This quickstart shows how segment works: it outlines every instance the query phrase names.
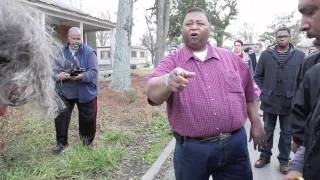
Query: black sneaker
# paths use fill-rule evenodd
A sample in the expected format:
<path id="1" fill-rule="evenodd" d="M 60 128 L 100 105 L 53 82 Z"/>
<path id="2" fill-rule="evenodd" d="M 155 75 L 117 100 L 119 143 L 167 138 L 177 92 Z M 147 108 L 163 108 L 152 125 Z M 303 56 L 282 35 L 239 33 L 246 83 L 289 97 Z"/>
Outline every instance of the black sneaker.
<path id="1" fill-rule="evenodd" d="M 55 154 L 59 154 L 63 152 L 64 152 L 64 151 L 67 146 L 60 144 L 58 144 L 52 148 L 52 152 Z"/>

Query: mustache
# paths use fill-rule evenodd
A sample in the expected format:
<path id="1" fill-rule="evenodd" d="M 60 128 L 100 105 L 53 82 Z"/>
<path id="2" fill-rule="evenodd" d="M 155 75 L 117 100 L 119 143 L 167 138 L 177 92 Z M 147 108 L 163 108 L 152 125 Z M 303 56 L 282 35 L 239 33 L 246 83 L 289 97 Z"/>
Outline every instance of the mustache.
<path id="1" fill-rule="evenodd" d="M 76 49 L 75 50 L 79 48 L 80 44 L 73 44 L 71 45 L 70 45 L 72 49 Z"/>

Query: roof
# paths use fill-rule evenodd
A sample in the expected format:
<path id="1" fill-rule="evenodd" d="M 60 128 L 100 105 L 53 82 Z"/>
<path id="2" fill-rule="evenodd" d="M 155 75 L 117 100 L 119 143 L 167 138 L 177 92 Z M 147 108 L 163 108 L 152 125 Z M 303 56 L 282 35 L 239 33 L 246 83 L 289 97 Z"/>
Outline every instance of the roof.
<path id="1" fill-rule="evenodd" d="M 131 50 L 147 50 L 147 47 L 140 45 L 142 46 L 136 45 L 137 46 L 132 45 L 130 46 Z M 108 46 L 98 46 L 97 49 L 110 49 L 110 48 L 109 44 Z"/>
<path id="2" fill-rule="evenodd" d="M 100 18 L 94 17 L 72 6 L 68 1 L 62 0 L 21 0 L 19 1 L 24 2 L 31 5 L 32 6 L 37 8 L 42 11 L 46 14 L 50 16 L 55 18 L 55 21 L 59 24 L 65 25 L 68 26 L 74 26 L 79 25 L 78 22 L 83 22 L 84 24 L 84 28 L 87 32 L 88 31 L 110 30 L 116 27 L 116 24 L 108 20 L 105 20 Z"/>

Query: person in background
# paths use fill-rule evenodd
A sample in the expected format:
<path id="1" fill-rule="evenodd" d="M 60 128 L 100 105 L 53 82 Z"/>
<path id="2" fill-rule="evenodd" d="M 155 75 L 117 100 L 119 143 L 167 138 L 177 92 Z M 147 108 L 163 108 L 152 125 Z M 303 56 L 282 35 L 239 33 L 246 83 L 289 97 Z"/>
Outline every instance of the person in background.
<path id="1" fill-rule="evenodd" d="M 56 82 L 56 89 L 61 98 L 64 102 L 67 108 L 61 112 L 55 119 L 56 135 L 56 139 L 57 143 L 55 147 L 53 147 L 53 153 L 58 154 L 62 152 L 68 145 L 68 127 L 71 119 L 71 115 L 75 104 L 77 105 L 79 116 L 79 130 L 80 138 L 84 146 L 91 147 L 95 136 L 96 128 L 97 103 L 98 87 L 98 64 L 95 52 L 92 48 L 82 43 L 81 38 L 81 30 L 77 27 L 71 27 L 68 32 L 68 43 L 62 50 L 62 54 L 58 56 L 64 59 L 62 63 L 59 59 L 55 71 L 54 78 Z"/>
<path id="2" fill-rule="evenodd" d="M 253 49 L 250 47 L 248 47 L 244 49 L 244 52 L 247 53 L 245 54 L 249 56 L 249 54 L 253 53 Z"/>
<path id="3" fill-rule="evenodd" d="M 234 45 L 233 50 L 234 54 L 236 54 L 240 59 L 245 60 L 246 55 L 242 48 L 243 48 L 243 41 L 239 40 L 235 40 L 237 41 L 234 41 Z"/>
<path id="4" fill-rule="evenodd" d="M 208 15 L 203 9 L 193 7 L 187 11 L 182 26 L 182 31 L 184 42 L 184 46 L 165 57 L 149 76 L 146 81 L 146 90 L 148 101 L 151 105 L 159 105 L 166 102 L 168 119 L 176 141 L 174 156 L 174 165 L 176 180 L 201 179 L 209 179 L 210 175 L 215 179 L 240 179 L 253 180 L 247 145 L 247 136 L 244 127 L 247 115 L 251 123 L 250 137 L 254 142 L 254 148 L 260 149 L 265 143 L 266 137 L 258 113 L 256 100 L 259 95 L 254 88 L 254 82 L 249 69 L 245 62 L 228 50 L 215 47 L 208 42 L 211 27 Z"/>
<path id="5" fill-rule="evenodd" d="M 252 64 L 253 71 L 254 73 L 259 60 L 261 54 L 262 48 L 263 47 L 261 43 L 257 43 L 256 45 L 255 43 L 254 50 L 253 48 L 254 53 L 250 53 L 249 56 L 251 64 Z"/>
<path id="6" fill-rule="evenodd" d="M 291 32 L 289 28 L 284 27 L 276 30 L 276 44 L 267 48 L 261 55 L 254 76 L 257 83 L 262 92 L 260 97 L 261 103 L 260 107 L 263 112 L 264 127 L 268 137 L 268 141 L 267 146 L 261 149 L 260 158 L 255 163 L 255 168 L 261 168 L 270 162 L 270 159 L 272 154 L 273 140 L 273 136 L 277 121 L 278 116 L 281 130 L 278 144 L 279 152 L 278 159 L 280 164 L 279 169 L 282 174 L 286 174 L 288 171 L 288 165 L 291 146 L 291 125 L 290 110 L 294 93 L 294 86 L 296 73 L 303 61 L 304 57 L 304 53 L 294 47 L 290 42 Z"/>
<path id="7" fill-rule="evenodd" d="M 250 49 L 246 49 L 249 51 L 248 52 L 247 54 L 244 50 L 243 52 L 243 41 L 239 40 L 235 40 L 237 41 L 234 41 L 233 53 L 239 57 L 239 58 L 245 62 L 246 62 L 249 67 L 252 74 L 253 74 L 253 67 L 250 61 L 249 56 L 248 54 Z"/>
<path id="8" fill-rule="evenodd" d="M 292 150 L 295 154 L 296 152 L 298 147 L 302 145 L 304 140 L 304 129 L 306 120 L 309 116 L 311 112 L 311 108 L 315 106 L 316 102 L 316 99 L 309 100 L 305 100 L 304 96 L 302 96 L 302 94 L 297 95 L 297 93 L 305 75 L 307 71 L 313 67 L 315 65 L 320 62 L 320 55 L 319 51 L 306 56 L 306 57 L 303 63 L 300 67 L 296 76 L 295 89 L 295 96 L 293 102 L 292 110 L 291 114 L 292 114 L 291 118 L 292 120 L 291 124 L 292 132 L 292 140 L 293 138 L 292 146 Z M 299 110 L 299 108 L 304 106 L 304 110 Z M 311 103 L 307 106 L 304 105 L 307 105 L 304 103 Z M 301 96 L 303 97 L 298 97 Z"/>
<path id="9" fill-rule="evenodd" d="M 312 55 L 308 56 L 303 65 L 297 79 L 299 89 L 298 90 L 295 96 L 292 109 L 292 115 L 293 119 L 292 123 L 293 139 L 296 149 L 292 150 L 297 152 L 289 164 L 289 173 L 283 180 L 293 180 L 302 177 L 306 180 L 318 179 L 320 176 L 320 154 L 319 132 L 320 102 L 319 104 L 320 97 L 320 80 L 319 82 L 320 65 L 317 63 L 320 62 L 320 55 L 318 51 Z M 306 32 L 308 38 L 315 38 L 314 45 L 318 47 L 320 44 L 320 0 L 299 0 L 298 9 L 302 15 L 300 26 L 300 30 Z"/>
<path id="10" fill-rule="evenodd" d="M 23 105 L 30 102 L 37 106 L 33 109 L 41 113 L 42 119 L 49 119 L 55 117 L 59 109 L 63 108 L 63 104 L 60 99 L 56 94 L 54 88 L 54 82 L 52 78 L 53 74 L 52 68 L 53 64 L 52 58 L 57 49 L 58 45 L 44 29 L 43 27 L 34 16 L 34 9 L 25 4 L 22 4 L 16 1 L 2 0 L 0 2 L 0 90 L 0 116 L 4 116 L 6 114 L 8 105 L 14 107 Z"/>

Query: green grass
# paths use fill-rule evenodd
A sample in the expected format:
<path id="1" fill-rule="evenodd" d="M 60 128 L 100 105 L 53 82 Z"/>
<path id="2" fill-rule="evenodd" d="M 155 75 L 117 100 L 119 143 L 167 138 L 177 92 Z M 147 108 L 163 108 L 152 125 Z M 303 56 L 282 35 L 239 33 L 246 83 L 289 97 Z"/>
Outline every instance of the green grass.
<path id="1" fill-rule="evenodd" d="M 153 126 L 152 124 L 153 129 L 151 130 L 154 137 L 154 141 L 145 149 L 142 152 L 143 159 L 146 163 L 151 164 L 154 162 L 163 150 L 172 137 L 170 129 L 168 123 L 167 119 L 161 115 L 157 115 L 159 116 L 155 116 L 153 120 Z"/>
<path id="2" fill-rule="evenodd" d="M 52 155 L 51 148 L 55 143 L 55 131 L 53 120 L 42 121 L 30 114 L 26 117 L 19 120 L 19 124 L 24 124 L 19 129 L 13 132 L 11 130 L 12 135 L 6 139 L 4 158 L 5 163 L 5 167 L 0 167 L 0 180 L 4 179 L 15 180 L 38 180 L 75 179 L 84 180 L 91 179 L 104 180 L 115 179 L 117 175 L 115 172 L 119 171 L 119 163 L 124 159 L 130 159 L 139 161 L 148 164 L 152 164 L 160 154 L 165 146 L 172 138 L 166 118 L 160 113 L 153 118 L 151 123 L 147 118 L 148 112 L 144 109 L 138 109 L 132 116 L 133 119 L 148 123 L 142 124 L 141 128 L 128 131 L 119 130 L 115 131 L 106 130 L 100 131 L 96 140 L 93 149 L 88 149 L 82 146 L 79 142 L 77 128 L 73 123 L 77 124 L 76 120 L 72 119 L 69 130 L 69 142 L 70 146 L 66 149 L 66 152 L 60 155 Z M 146 131 L 150 134 L 151 142 L 146 148 L 139 148 L 134 154 L 126 152 L 131 143 L 139 139 Z M 125 99 L 136 99 L 129 94 Z M 139 179 L 139 177 L 134 176 L 133 179 Z"/>
<path id="3" fill-rule="evenodd" d="M 99 144 L 92 149 L 88 149 L 81 145 L 70 146 L 63 155 L 56 156 L 51 153 L 51 148 L 54 141 L 54 129 L 53 122 L 47 121 L 41 121 L 31 117 L 26 119 L 25 120 L 26 124 L 19 134 L 9 139 L 6 144 L 5 151 L 5 161 L 6 167 L 0 169 L 0 179 L 10 179 L 14 180 L 31 179 L 41 180 L 54 179 L 108 179 L 109 172 L 116 170 L 119 162 L 125 155 L 125 145 L 134 139 L 135 135 L 131 132 L 117 131 L 113 131 L 103 134 L 99 142 Z"/>

